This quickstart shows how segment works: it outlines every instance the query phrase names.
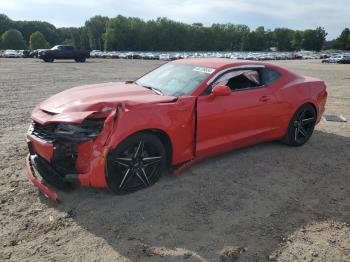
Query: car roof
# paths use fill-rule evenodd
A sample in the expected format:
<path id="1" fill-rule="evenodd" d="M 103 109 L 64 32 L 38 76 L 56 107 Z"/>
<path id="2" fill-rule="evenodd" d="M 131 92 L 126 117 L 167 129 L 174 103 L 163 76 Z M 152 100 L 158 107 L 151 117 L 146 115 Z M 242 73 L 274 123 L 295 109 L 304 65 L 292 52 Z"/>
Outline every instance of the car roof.
<path id="1" fill-rule="evenodd" d="M 72 47 L 72 45 L 56 45 L 53 47 Z"/>
<path id="2" fill-rule="evenodd" d="M 187 58 L 185 59 L 181 59 L 173 61 L 175 63 L 188 64 L 196 66 L 206 67 L 213 68 L 217 69 L 218 68 L 229 65 L 231 66 L 250 65 L 266 65 L 266 63 L 258 62 L 259 61 L 241 60 L 222 58 Z"/>
<path id="3" fill-rule="evenodd" d="M 225 58 L 184 58 L 186 59 L 182 59 L 171 61 L 174 63 L 186 64 L 195 66 L 206 67 L 212 68 L 216 70 L 220 70 L 226 68 L 243 66 L 247 66 L 251 65 L 253 67 L 257 65 L 262 66 L 266 66 L 269 68 L 276 70 L 280 73 L 284 75 L 286 75 L 301 76 L 296 73 L 289 70 L 273 64 L 265 62 L 263 62 L 252 60 L 231 59 Z"/>

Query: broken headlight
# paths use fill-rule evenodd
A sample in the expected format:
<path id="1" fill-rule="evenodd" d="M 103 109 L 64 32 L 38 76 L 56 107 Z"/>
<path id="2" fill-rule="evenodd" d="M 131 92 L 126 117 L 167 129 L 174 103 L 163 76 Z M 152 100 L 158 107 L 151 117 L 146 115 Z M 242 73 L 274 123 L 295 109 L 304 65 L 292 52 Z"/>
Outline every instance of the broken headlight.
<path id="1" fill-rule="evenodd" d="M 57 138 L 71 141 L 82 142 L 97 138 L 97 137 L 102 130 L 104 123 L 104 119 L 85 119 L 82 123 L 78 125 L 74 124 L 65 124 L 61 123 L 57 125 L 57 127 L 54 132 L 56 137 Z"/>

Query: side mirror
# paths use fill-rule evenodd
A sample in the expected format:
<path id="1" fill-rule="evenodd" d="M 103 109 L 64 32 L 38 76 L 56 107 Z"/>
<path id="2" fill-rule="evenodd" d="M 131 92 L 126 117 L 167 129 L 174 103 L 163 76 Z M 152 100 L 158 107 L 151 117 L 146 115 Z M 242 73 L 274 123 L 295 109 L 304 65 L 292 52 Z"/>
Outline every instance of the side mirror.
<path id="1" fill-rule="evenodd" d="M 228 86 L 222 85 L 218 84 L 220 85 L 216 85 L 212 90 L 212 95 L 217 96 L 228 96 L 232 93 L 230 88 Z"/>

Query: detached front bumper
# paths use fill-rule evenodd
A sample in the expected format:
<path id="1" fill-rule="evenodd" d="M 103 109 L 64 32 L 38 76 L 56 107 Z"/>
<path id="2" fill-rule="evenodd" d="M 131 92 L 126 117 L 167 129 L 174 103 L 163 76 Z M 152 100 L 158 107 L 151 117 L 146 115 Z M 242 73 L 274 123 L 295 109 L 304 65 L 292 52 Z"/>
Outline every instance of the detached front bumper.
<path id="1" fill-rule="evenodd" d="M 117 108 L 115 108 L 103 122 L 103 128 L 99 129 L 102 120 L 85 120 L 79 125 L 61 125 L 60 123 L 52 122 L 47 120 L 45 124 L 40 124 L 34 120 L 28 131 L 26 136 L 29 149 L 29 154 L 26 160 L 29 178 L 37 188 L 52 200 L 57 201 L 57 194 L 46 185 L 46 182 L 56 188 L 64 190 L 70 189 L 72 184 L 76 184 L 98 188 L 108 188 L 105 173 L 106 160 L 109 149 L 108 143 L 111 134 L 116 127 Z M 94 133 L 97 127 L 99 133 Z M 42 184 L 40 176 L 44 182 Z"/>
<path id="2" fill-rule="evenodd" d="M 33 184 L 47 197 L 58 203 L 58 198 L 57 193 L 51 188 L 56 188 L 63 191 L 66 191 L 72 188 L 72 184 L 77 184 L 83 186 L 89 186 L 102 188 L 107 187 L 105 179 L 105 158 L 107 151 L 105 147 L 101 146 L 98 140 L 92 140 L 81 143 L 77 143 L 64 141 L 57 141 L 50 143 L 39 138 L 29 131 L 26 136 L 29 150 L 29 153 L 26 159 L 26 163 L 28 175 Z"/>
<path id="3" fill-rule="evenodd" d="M 28 154 L 26 158 L 26 165 L 29 178 L 34 185 L 48 198 L 49 198 L 55 202 L 58 203 L 59 201 L 57 194 L 57 193 L 52 190 L 41 182 L 36 175 L 33 167 L 30 154 Z"/>
<path id="4" fill-rule="evenodd" d="M 64 191 L 72 187 L 70 183 L 78 181 L 79 175 L 77 174 L 61 174 L 51 166 L 53 164 L 45 159 L 52 157 L 54 153 L 53 144 L 46 144 L 41 141 L 37 141 L 28 135 L 31 139 L 27 139 L 29 151 L 29 153 L 26 158 L 26 163 L 27 171 L 29 178 L 34 185 L 48 198 L 58 203 L 59 201 L 57 193 L 50 186 Z"/>

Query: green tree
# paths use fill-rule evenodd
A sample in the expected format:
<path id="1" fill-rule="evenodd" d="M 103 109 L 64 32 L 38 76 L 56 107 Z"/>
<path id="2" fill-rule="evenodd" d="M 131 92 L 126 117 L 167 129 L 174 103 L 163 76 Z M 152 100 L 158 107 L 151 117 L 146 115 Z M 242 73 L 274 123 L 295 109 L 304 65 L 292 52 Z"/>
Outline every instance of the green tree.
<path id="1" fill-rule="evenodd" d="M 315 29 L 316 33 L 316 43 L 314 49 L 316 51 L 321 51 L 326 41 L 326 37 L 328 34 L 323 27 L 318 27 Z"/>
<path id="2" fill-rule="evenodd" d="M 314 30 L 308 29 L 303 32 L 303 41 L 302 48 L 306 50 L 311 50 L 318 51 L 322 50 L 323 46 L 324 46 L 327 34 L 323 28 L 319 27 Z"/>
<path id="3" fill-rule="evenodd" d="M 129 29 L 127 18 L 123 16 L 119 15 L 115 18 L 113 18 L 109 20 L 106 31 L 104 37 L 104 46 L 105 50 L 129 50 L 126 45 L 126 43 L 128 36 L 127 36 Z M 90 46 L 95 49 L 96 45 L 95 41 L 91 41 L 91 37 L 89 35 L 90 42 Z"/>
<path id="4" fill-rule="evenodd" d="M 332 49 L 334 49 L 338 48 L 336 46 L 336 39 L 332 39 L 334 40 L 325 41 L 323 48 L 323 49 L 327 50 Z"/>
<path id="5" fill-rule="evenodd" d="M 301 31 L 295 31 L 293 36 L 292 45 L 293 50 L 295 50 L 299 51 L 301 49 L 303 40 L 303 32 Z"/>
<path id="6" fill-rule="evenodd" d="M 6 31 L 5 31 L 1 37 L 1 44 L 3 49 L 14 49 L 18 50 L 21 49 L 25 49 L 26 46 L 22 36 L 21 32 L 15 29 L 11 29 Z"/>
<path id="7" fill-rule="evenodd" d="M 86 21 L 85 24 L 85 28 L 86 28 L 89 40 L 89 44 L 92 49 L 95 49 L 102 50 L 104 46 L 104 40 L 103 35 L 105 34 L 107 26 L 109 19 L 108 17 L 99 16 L 95 16 Z"/>
<path id="8" fill-rule="evenodd" d="M 82 27 L 80 31 L 80 41 L 81 47 L 79 48 L 86 50 L 90 50 L 90 47 L 88 34 L 87 29 L 84 27 Z"/>
<path id="9" fill-rule="evenodd" d="M 256 36 L 255 38 L 255 33 L 251 32 L 248 32 L 243 35 L 241 43 L 241 50 L 244 51 L 250 51 L 254 50 L 254 47 L 255 43 L 254 43 Z"/>
<path id="10" fill-rule="evenodd" d="M 340 35 L 336 40 L 335 43 L 335 47 L 342 50 L 350 50 L 350 32 L 349 28 L 345 28 Z"/>
<path id="11" fill-rule="evenodd" d="M 36 31 L 40 31 L 50 45 L 64 43 L 71 44 L 83 49 L 95 49 L 141 51 L 231 51 L 235 50 L 254 51 L 263 51 L 275 46 L 281 51 L 288 51 L 305 49 L 318 51 L 325 47 L 333 47 L 337 45 L 342 49 L 349 49 L 348 44 L 349 29 L 343 31 L 334 45 L 331 41 L 326 42 L 325 38 L 327 34 L 323 28 L 319 27 L 313 30 L 296 31 L 286 28 L 278 28 L 272 31 L 260 26 L 253 31 L 246 25 L 237 25 L 229 23 L 223 24 L 217 23 L 207 27 L 201 23 L 186 24 L 168 19 L 163 17 L 147 21 L 134 17 L 125 17 L 120 15 L 114 18 L 95 16 L 86 21 L 83 27 L 56 28 L 50 23 L 38 21 L 13 21 L 5 15 L 0 15 L 0 35 L 10 29 L 16 29 L 22 33 L 24 42 L 29 44 L 31 35 Z"/>
<path id="12" fill-rule="evenodd" d="M 59 33 L 55 26 L 51 24 L 46 22 L 36 21 L 14 21 L 14 28 L 20 31 L 23 35 L 23 37 L 26 43 L 29 43 L 30 38 L 29 40 L 31 34 L 37 31 L 41 32 L 45 37 L 45 38 L 49 43 L 52 46 L 56 44 L 59 44 L 60 40 Z"/>
<path id="13" fill-rule="evenodd" d="M 49 44 L 42 33 L 38 31 L 37 31 L 33 33 L 32 33 L 29 40 L 29 48 L 33 50 L 38 49 L 44 49 L 49 48 Z"/>
<path id="14" fill-rule="evenodd" d="M 292 46 L 293 36 L 293 30 L 286 28 L 276 28 L 273 32 L 274 42 L 275 40 L 275 45 L 278 49 L 280 51 L 289 51 L 293 50 Z"/>
<path id="15" fill-rule="evenodd" d="M 255 49 L 257 51 L 263 51 L 268 49 L 269 47 L 268 35 L 263 26 L 259 26 L 261 27 L 256 28 L 255 33 L 255 42 L 256 40 Z"/>
<path id="16" fill-rule="evenodd" d="M 6 31 L 12 28 L 14 28 L 12 20 L 5 15 L 4 14 L 0 14 L 0 38 L 2 34 Z"/>

